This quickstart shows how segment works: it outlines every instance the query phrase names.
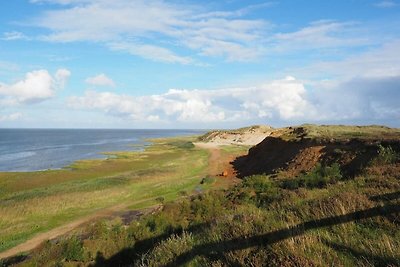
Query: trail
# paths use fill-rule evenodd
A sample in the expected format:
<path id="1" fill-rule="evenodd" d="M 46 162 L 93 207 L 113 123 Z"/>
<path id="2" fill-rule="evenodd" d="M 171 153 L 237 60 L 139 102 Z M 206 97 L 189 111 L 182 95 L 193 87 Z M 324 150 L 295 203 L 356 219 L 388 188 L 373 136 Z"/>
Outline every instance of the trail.
<path id="1" fill-rule="evenodd" d="M 144 199 L 139 201 L 127 203 L 120 204 L 107 208 L 98 211 L 89 215 L 80 218 L 69 223 L 55 228 L 49 231 L 42 233 L 37 234 L 37 235 L 23 243 L 16 246 L 10 249 L 0 253 L 0 259 L 2 259 L 17 255 L 17 254 L 29 251 L 34 249 L 39 246 L 42 242 L 54 239 L 60 236 L 64 235 L 73 230 L 89 222 L 102 218 L 113 216 L 118 212 L 125 210 L 128 206 L 141 203 L 151 199 Z"/>
<path id="2" fill-rule="evenodd" d="M 219 145 L 218 144 L 208 143 L 195 143 L 196 146 L 200 148 L 209 150 L 210 154 L 210 156 L 208 162 L 208 171 L 209 175 L 214 176 L 219 176 L 225 171 L 227 172 L 227 176 L 225 178 L 235 179 L 236 177 L 236 173 L 231 163 L 230 162 L 235 158 L 234 156 L 230 157 L 228 157 L 221 155 L 221 149 Z"/>

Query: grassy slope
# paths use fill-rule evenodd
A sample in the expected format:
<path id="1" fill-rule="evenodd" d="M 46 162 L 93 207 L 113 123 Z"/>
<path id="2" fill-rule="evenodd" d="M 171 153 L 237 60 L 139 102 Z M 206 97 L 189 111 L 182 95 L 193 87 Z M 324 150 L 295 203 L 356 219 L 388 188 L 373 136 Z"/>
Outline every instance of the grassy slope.
<path id="1" fill-rule="evenodd" d="M 169 140 L 157 140 L 155 145 L 149 147 L 143 152 L 129 152 L 117 153 L 116 158 L 105 160 L 88 160 L 76 162 L 70 169 L 25 173 L 0 173 L 0 252 L 24 241 L 37 233 L 45 231 L 92 212 L 121 203 L 133 203 L 139 200 L 150 198 L 151 200 L 134 206 L 138 208 L 148 205 L 154 205 L 156 197 L 163 197 L 167 200 L 175 199 L 180 191 L 191 191 L 198 185 L 205 170 L 208 156 L 207 151 L 199 150 L 185 146 L 190 139 Z"/>
<path id="2" fill-rule="evenodd" d="M 184 264 L 188 266 L 250 266 L 262 266 L 266 264 L 273 266 L 362 266 L 398 266 L 400 262 L 400 243 L 399 214 L 383 209 L 378 209 L 377 215 L 373 213 L 375 207 L 396 207 L 399 213 L 400 197 L 400 183 L 398 175 L 399 163 L 393 163 L 367 169 L 365 175 L 319 188 L 304 188 L 289 190 L 281 188 L 279 182 L 265 176 L 248 177 L 245 182 L 228 191 L 215 191 L 166 205 L 162 212 L 142 218 L 126 227 L 118 221 L 100 222 L 90 226 L 84 232 L 85 237 L 82 241 L 74 237 L 65 239 L 55 244 L 48 243 L 34 253 L 32 258 L 20 266 L 36 265 L 43 266 L 63 265 L 68 266 L 86 265 L 95 263 L 99 266 L 176 266 Z M 368 218 L 359 220 L 360 215 Z"/>
<path id="3" fill-rule="evenodd" d="M 73 266 L 81 264 L 86 265 L 95 263 L 99 266 L 133 265 L 138 266 L 173 266 L 184 264 L 191 266 L 261 266 L 266 264 L 273 266 L 369 266 L 400 266 L 400 260 L 400 160 L 398 150 L 396 157 L 375 159 L 356 177 L 340 177 L 323 184 L 305 183 L 289 189 L 275 176 L 259 175 L 245 178 L 243 183 L 224 191 L 215 191 L 167 204 L 162 212 L 144 217 L 128 226 L 124 226 L 120 221 L 98 222 L 84 230 L 84 238 L 66 238 L 55 244 L 48 243 L 34 253 L 32 258 L 20 265 L 60 265 Z M 376 127 L 360 129 L 340 128 L 343 126 L 325 127 L 307 126 L 309 136 L 316 135 L 317 138 L 348 138 L 353 137 L 378 138 L 390 131 L 389 138 L 397 138 L 398 131 L 383 129 L 384 133 L 375 131 Z M 318 177 L 318 171 L 309 176 L 303 174 L 302 179 L 321 179 L 325 181 L 327 177 Z M 289 129 L 286 138 L 297 138 Z M 238 148 L 224 147 L 226 153 L 234 151 Z"/>
<path id="4" fill-rule="evenodd" d="M 304 133 L 305 137 L 315 139 L 328 139 L 343 140 L 353 138 L 357 138 L 366 140 L 371 139 L 391 139 L 400 140 L 400 129 L 394 128 L 390 128 L 383 126 L 374 125 L 368 126 L 357 126 L 335 125 L 321 125 L 305 124 L 298 127 L 290 128 L 284 128 L 282 138 L 290 140 L 290 139 L 295 138 L 298 134 L 300 132 Z"/>

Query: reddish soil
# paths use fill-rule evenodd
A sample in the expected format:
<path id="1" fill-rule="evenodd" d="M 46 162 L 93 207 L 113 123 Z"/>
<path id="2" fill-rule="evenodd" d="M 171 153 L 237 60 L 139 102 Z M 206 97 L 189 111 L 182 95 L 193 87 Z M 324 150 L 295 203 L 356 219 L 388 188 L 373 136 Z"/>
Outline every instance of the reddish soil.
<path id="1" fill-rule="evenodd" d="M 212 176 L 217 177 L 215 187 L 219 188 L 222 187 L 224 188 L 236 183 L 239 181 L 237 178 L 236 172 L 232 164 L 236 157 L 232 156 L 228 157 L 221 155 L 221 150 L 218 146 L 208 145 L 199 145 L 198 146 L 210 150 L 210 156 L 208 162 L 208 175 Z"/>
<path id="2" fill-rule="evenodd" d="M 319 140 L 303 138 L 297 140 L 289 141 L 284 140 L 279 137 L 267 137 L 264 141 L 249 150 L 248 155 L 237 158 L 233 163 L 239 177 L 243 177 L 256 174 L 272 174 L 283 171 L 290 177 L 296 176 L 301 173 L 310 171 L 318 163 L 329 165 L 335 162 L 338 162 L 344 175 L 349 176 L 357 175 L 377 154 L 379 143 L 385 146 L 389 145 L 399 151 L 400 149 L 400 142 L 392 140 L 369 140 L 351 139 L 342 141 L 330 140 Z"/>

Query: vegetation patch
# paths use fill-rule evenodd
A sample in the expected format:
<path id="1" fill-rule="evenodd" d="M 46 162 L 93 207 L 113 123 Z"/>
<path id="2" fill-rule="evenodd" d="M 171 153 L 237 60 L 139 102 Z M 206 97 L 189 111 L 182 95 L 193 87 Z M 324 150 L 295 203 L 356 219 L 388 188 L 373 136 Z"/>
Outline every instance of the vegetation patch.
<path id="1" fill-rule="evenodd" d="M 264 175 L 249 176 L 240 184 L 226 191 L 212 191 L 165 204 L 161 212 L 142 217 L 126 226 L 117 220 L 98 222 L 88 226 L 81 236 L 79 242 L 73 241 L 71 245 L 74 258 L 82 257 L 75 265 L 118 266 L 223 266 L 231 265 L 246 266 L 250 264 L 261 266 L 267 262 L 272 266 L 323 266 L 328 263 L 340 266 L 364 265 L 385 266 L 398 266 L 400 262 L 400 230 L 397 226 L 400 200 L 397 194 L 392 194 L 394 188 L 400 189 L 400 181 L 390 177 L 394 187 L 385 191 L 377 189 L 376 182 L 369 178 L 342 179 L 342 183 L 328 183 L 322 188 L 313 186 L 294 189 L 283 188 L 280 179 Z M 337 166 L 319 166 L 308 174 L 313 177 L 328 177 L 339 179 Z M 43 262 L 43 249 L 35 252 L 24 264 L 33 265 Z M 65 255 L 47 253 L 46 262 L 55 262 L 66 259 Z M 377 200 L 383 195 L 391 197 L 383 207 L 368 197 L 372 194 Z M 45 249 L 55 251 L 57 247 L 67 241 L 61 240 Z"/>
<path id="2" fill-rule="evenodd" d="M 193 143 L 194 142 L 188 141 L 184 141 L 185 140 L 181 141 L 176 141 L 168 143 L 168 145 L 169 145 L 182 149 L 191 149 L 195 147 Z"/>
<path id="3" fill-rule="evenodd" d="M 298 177 L 290 179 L 286 179 L 286 180 L 282 182 L 282 187 L 288 189 L 296 189 L 301 187 L 314 188 L 321 188 L 325 187 L 329 184 L 333 184 L 343 179 L 339 164 L 335 163 L 330 166 L 324 166 L 320 163 L 318 163 L 315 168 L 311 171 Z"/>
<path id="4" fill-rule="evenodd" d="M 384 146 L 381 144 L 379 144 L 378 147 L 377 156 L 372 160 L 372 164 L 374 165 L 385 164 L 389 164 L 394 163 L 400 159 L 400 154 L 394 150 L 391 146 Z"/>

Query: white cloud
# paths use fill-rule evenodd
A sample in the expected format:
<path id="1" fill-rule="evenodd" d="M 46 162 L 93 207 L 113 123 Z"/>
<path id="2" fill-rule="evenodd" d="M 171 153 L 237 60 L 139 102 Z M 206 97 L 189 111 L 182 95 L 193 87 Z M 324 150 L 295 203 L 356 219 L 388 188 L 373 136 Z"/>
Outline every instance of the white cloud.
<path id="1" fill-rule="evenodd" d="M 376 7 L 383 8 L 390 8 L 398 6 L 398 5 L 395 1 L 389 0 L 383 0 L 385 1 L 381 1 L 375 4 Z"/>
<path id="2" fill-rule="evenodd" d="M 92 77 L 88 77 L 85 81 L 87 83 L 91 85 L 98 86 L 102 86 L 115 87 L 115 84 L 113 80 L 104 74 L 103 73 Z"/>
<path id="3" fill-rule="evenodd" d="M 318 90 L 314 92 L 312 101 L 314 106 L 319 112 L 319 120 L 334 121 L 352 120 L 356 121 L 371 122 L 380 121 L 380 123 L 388 123 L 394 125 L 398 124 L 400 117 L 400 107 L 397 100 L 400 99 L 400 75 L 392 77 L 377 77 L 369 78 L 365 77 L 353 78 L 336 84 L 324 86 L 320 86 Z"/>
<path id="4" fill-rule="evenodd" d="M 122 42 L 115 42 L 107 45 L 113 50 L 125 51 L 132 55 L 140 56 L 141 57 L 155 61 L 171 63 L 190 64 L 193 60 L 189 58 L 176 55 L 175 53 L 165 48 L 157 46 L 151 45 L 140 45 L 132 43 Z"/>
<path id="5" fill-rule="evenodd" d="M 4 32 L 2 37 L 1 40 L 9 41 L 22 40 L 28 40 L 29 38 L 27 36 L 20 32 L 14 31 L 10 32 Z"/>
<path id="6" fill-rule="evenodd" d="M 363 46 L 374 43 L 370 36 L 363 33 L 360 30 L 357 23 L 353 22 L 340 22 L 329 20 L 322 20 L 310 23 L 310 25 L 293 32 L 278 33 L 273 36 L 270 41 L 270 51 L 286 52 L 290 52 L 302 50 L 309 50 L 334 48 L 334 49 L 346 47 Z"/>
<path id="7" fill-rule="evenodd" d="M 13 114 L 1 115 L 0 113 L 0 122 L 13 121 L 15 121 L 21 118 L 22 117 L 22 113 L 11 113 Z"/>
<path id="8" fill-rule="evenodd" d="M 400 39 L 396 39 L 386 43 L 380 47 L 375 48 L 359 54 L 348 57 L 342 60 L 332 61 L 324 61 L 315 63 L 309 66 L 304 66 L 299 70 L 295 72 L 299 75 L 318 76 L 320 75 L 329 76 L 336 79 L 340 82 L 341 81 L 350 79 L 354 77 L 363 77 L 368 78 L 398 76 L 400 75 Z"/>
<path id="9" fill-rule="evenodd" d="M 193 90 L 171 89 L 164 94 L 135 97 L 108 92 L 87 91 L 85 95 L 72 97 L 68 100 L 68 105 L 76 109 L 91 110 L 126 119 L 133 122 L 157 122 L 201 126 L 213 124 L 224 125 L 231 123 L 253 123 L 257 122 L 270 123 L 276 122 L 297 123 L 301 122 L 338 123 L 360 123 L 386 123 L 397 126 L 400 119 L 400 108 L 398 104 L 400 97 L 400 75 L 390 77 L 386 76 L 369 78 L 365 77 L 354 78 L 334 83 L 318 83 L 313 90 L 306 89 L 304 83 L 289 76 L 285 79 L 272 81 L 256 86 L 218 89 L 219 90 Z"/>
<path id="10" fill-rule="evenodd" d="M 71 75 L 71 72 L 69 70 L 65 69 L 59 69 L 56 71 L 55 78 L 54 82 L 58 88 L 64 88 L 66 83 Z"/>
<path id="11" fill-rule="evenodd" d="M 10 85 L 2 84 L 0 82 L 0 97 L 2 97 L 3 102 L 14 103 L 34 103 L 43 101 L 50 98 L 54 97 L 56 90 L 64 87 L 65 83 L 70 75 L 69 71 L 65 69 L 58 69 L 53 79 L 47 70 L 37 70 L 27 73 L 24 79 L 15 83 Z"/>
<path id="12" fill-rule="evenodd" d="M 256 87 L 228 88 L 217 90 L 182 90 L 172 89 L 162 95 L 155 95 L 135 97 L 106 92 L 87 91 L 84 96 L 71 97 L 68 102 L 69 106 L 79 109 L 99 110 L 111 115 L 126 117 L 138 121 L 154 119 L 166 121 L 195 122 L 207 123 L 212 122 L 225 122 L 241 120 L 261 119 L 268 117 L 276 119 L 289 120 L 308 116 L 312 116 L 313 110 L 306 99 L 306 92 L 304 86 L 299 82 L 290 77 L 283 80 L 276 80 Z"/>
<path id="13" fill-rule="evenodd" d="M 31 22 L 33 25 L 49 29 L 51 34 L 42 36 L 42 40 L 57 42 L 69 42 L 80 41 L 101 42 L 113 49 L 126 51 L 131 54 L 153 60 L 185 64 L 194 62 L 187 57 L 179 55 L 174 51 L 183 47 L 191 49 L 202 55 L 226 57 L 230 60 L 249 60 L 257 58 L 262 52 L 256 41 L 262 39 L 270 24 L 265 21 L 252 19 L 237 19 L 255 7 L 251 6 L 239 12 L 230 12 L 229 16 L 221 16 L 221 12 L 204 12 L 197 6 L 167 3 L 161 0 L 117 0 L 113 1 L 77 0 L 37 0 L 33 3 L 49 3 L 68 4 L 73 5 L 45 12 L 42 16 Z"/>

